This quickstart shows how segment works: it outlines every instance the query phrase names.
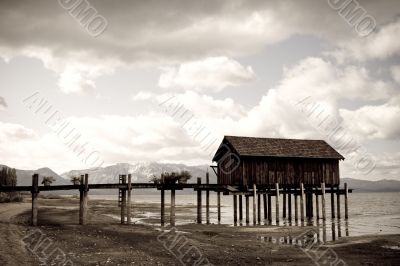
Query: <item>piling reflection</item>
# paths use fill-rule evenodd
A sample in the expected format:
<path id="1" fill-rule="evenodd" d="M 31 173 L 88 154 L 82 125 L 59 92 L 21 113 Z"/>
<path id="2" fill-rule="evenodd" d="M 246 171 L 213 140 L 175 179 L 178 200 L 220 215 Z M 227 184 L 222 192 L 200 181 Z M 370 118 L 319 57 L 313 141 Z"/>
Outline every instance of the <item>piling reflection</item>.
<path id="1" fill-rule="evenodd" d="M 310 219 L 306 221 L 306 225 L 311 227 L 300 239 L 299 236 L 293 235 L 288 229 L 286 232 L 282 232 L 281 235 L 269 236 L 271 235 L 259 236 L 259 240 L 262 242 L 267 242 L 275 244 L 298 245 L 303 247 L 311 244 L 311 242 L 321 244 L 337 240 L 343 236 L 349 236 L 349 220 L 333 219 L 328 222 L 324 220 L 320 219 Z M 283 222 L 285 226 L 290 226 L 293 224 L 289 221 Z"/>

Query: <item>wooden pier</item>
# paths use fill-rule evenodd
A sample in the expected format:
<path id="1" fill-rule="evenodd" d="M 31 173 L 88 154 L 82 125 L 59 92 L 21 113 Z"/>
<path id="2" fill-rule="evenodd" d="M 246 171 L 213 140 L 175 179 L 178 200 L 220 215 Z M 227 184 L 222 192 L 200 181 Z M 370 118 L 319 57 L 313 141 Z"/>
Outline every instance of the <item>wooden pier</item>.
<path id="1" fill-rule="evenodd" d="M 35 173 L 32 177 L 32 186 L 0 186 L 0 192 L 8 192 L 29 191 L 32 195 L 32 217 L 31 222 L 33 226 L 37 225 L 38 212 L 39 208 L 38 199 L 39 192 L 47 191 L 78 190 L 80 195 L 79 224 L 86 225 L 88 218 L 88 194 L 90 190 L 99 189 L 117 189 L 121 191 L 122 198 L 120 206 L 121 210 L 121 224 L 130 224 L 132 219 L 131 210 L 132 206 L 131 191 L 137 189 L 156 189 L 160 191 L 161 198 L 160 215 L 160 225 L 165 226 L 165 191 L 170 191 L 170 225 L 175 226 L 175 199 L 177 190 L 192 189 L 197 192 L 197 223 L 201 224 L 203 211 L 202 192 L 206 191 L 206 220 L 206 224 L 210 224 L 210 192 L 217 193 L 217 221 L 221 224 L 221 193 L 226 196 L 233 195 L 233 220 L 235 225 L 243 223 L 242 197 L 245 197 L 246 225 L 250 224 L 249 209 L 249 198 L 252 197 L 253 209 L 252 225 L 261 224 L 261 216 L 266 224 L 272 224 L 272 197 L 275 197 L 275 221 L 278 226 L 280 222 L 281 214 L 284 221 L 292 222 L 292 202 L 290 198 L 294 197 L 294 208 L 295 212 L 294 223 L 298 224 L 298 208 L 300 211 L 301 225 L 307 217 L 309 219 L 315 216 L 320 219 L 320 210 L 322 210 L 322 219 L 326 221 L 325 202 L 326 193 L 331 194 L 331 199 L 336 199 L 336 214 L 333 200 L 332 202 L 331 211 L 332 219 L 341 217 L 341 196 L 344 200 L 344 217 L 348 220 L 348 193 L 352 192 L 345 183 L 342 189 L 337 186 L 326 189 L 324 182 L 317 187 L 305 188 L 302 182 L 297 186 L 281 185 L 277 182 L 274 186 L 264 185 L 254 185 L 250 188 L 243 186 L 238 186 L 215 184 L 209 184 L 207 176 L 205 185 L 201 183 L 201 178 L 197 178 L 197 183 L 175 184 L 133 183 L 131 174 L 121 176 L 122 182 L 113 184 L 89 184 L 89 174 L 82 175 L 80 185 L 38 186 L 39 175 Z M 313 208 L 313 196 L 317 197 Z M 281 207 L 280 194 L 284 200 Z M 297 203 L 300 196 L 300 208 Z M 288 215 L 283 216 L 286 210 Z M 317 198 L 322 197 L 320 202 Z M 239 208 L 239 218 L 237 213 Z M 261 208 L 262 201 L 264 206 Z"/>

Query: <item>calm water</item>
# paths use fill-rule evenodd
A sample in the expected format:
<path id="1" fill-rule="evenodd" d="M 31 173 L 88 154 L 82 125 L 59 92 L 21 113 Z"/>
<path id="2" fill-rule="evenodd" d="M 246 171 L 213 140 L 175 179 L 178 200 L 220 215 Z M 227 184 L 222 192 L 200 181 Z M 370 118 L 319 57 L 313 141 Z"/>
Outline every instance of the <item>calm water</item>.
<path id="1" fill-rule="evenodd" d="M 334 240 L 342 236 L 355 236 L 371 234 L 400 234 L 400 193 L 355 193 L 349 195 L 349 219 L 331 219 L 330 206 L 330 195 L 327 194 L 326 201 L 326 210 L 328 219 L 323 224 L 322 219 L 318 220 L 314 218 L 309 224 L 313 224 L 318 226 L 321 240 L 326 241 Z M 186 213 L 176 212 L 176 223 L 179 224 L 191 223 L 195 222 L 197 213 L 196 206 L 197 200 L 196 193 L 189 195 L 181 195 L 177 193 L 176 200 L 176 205 L 191 206 L 194 208 L 188 208 Z M 221 223 L 233 225 L 233 196 L 223 196 L 221 193 Z M 160 195 L 133 195 L 133 203 L 160 203 Z M 217 223 L 217 210 L 216 205 L 217 199 L 215 193 L 210 193 L 210 217 L 211 223 Z M 139 221 L 148 218 L 160 218 L 159 210 L 154 211 L 141 214 L 139 218 L 135 219 L 138 223 Z M 117 200 L 117 195 L 92 195 L 91 198 L 96 199 L 102 199 Z M 284 226 L 296 225 L 294 221 L 290 222 L 281 217 L 279 225 Z M 275 204 L 273 196 L 272 198 L 272 211 L 273 219 L 272 224 L 276 226 L 275 217 Z M 341 214 L 344 218 L 344 198 L 341 196 Z M 250 227 L 252 224 L 252 198 L 250 198 Z M 169 203 L 169 193 L 166 193 L 166 203 Z M 203 222 L 205 219 L 205 207 L 203 210 Z M 203 195 L 203 204 L 205 204 L 205 192 Z M 292 215 L 294 220 L 294 207 L 292 208 Z M 243 196 L 243 208 L 245 208 L 245 201 Z M 243 217 L 245 220 L 245 210 L 243 210 Z M 294 200 L 292 197 L 292 204 L 294 205 Z M 282 208 L 279 213 L 282 215 Z M 264 224 L 263 220 L 260 224 Z M 282 197 L 280 201 L 282 204 Z"/>

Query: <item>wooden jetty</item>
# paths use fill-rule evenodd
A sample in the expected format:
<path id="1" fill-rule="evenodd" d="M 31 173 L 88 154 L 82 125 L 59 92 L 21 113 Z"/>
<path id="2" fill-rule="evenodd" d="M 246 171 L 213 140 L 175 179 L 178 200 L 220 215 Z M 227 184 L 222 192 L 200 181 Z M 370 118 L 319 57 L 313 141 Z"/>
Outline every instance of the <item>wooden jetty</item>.
<path id="1" fill-rule="evenodd" d="M 221 191 L 224 196 L 233 195 L 234 201 L 239 195 L 239 219 L 242 220 L 242 195 L 246 199 L 245 203 L 246 207 L 246 224 L 249 224 L 249 198 L 253 196 L 253 225 L 257 224 L 255 217 L 263 217 L 268 224 L 272 224 L 272 197 L 276 197 L 276 201 L 275 219 L 279 225 L 280 213 L 279 195 L 284 192 L 277 182 L 274 187 L 263 185 L 255 186 L 247 191 L 241 191 L 240 187 L 227 185 L 215 184 L 202 184 L 199 177 L 197 183 L 177 184 L 132 183 L 129 177 L 128 182 L 109 184 L 89 184 L 89 174 L 82 175 L 80 185 L 68 185 L 38 186 L 39 174 L 34 174 L 32 178 L 32 186 L 0 186 L 0 192 L 18 192 L 27 191 L 32 193 L 32 225 L 36 226 L 39 206 L 38 203 L 38 196 L 40 192 L 49 191 L 58 191 L 77 190 L 80 192 L 79 211 L 79 224 L 83 225 L 87 223 L 88 201 L 88 195 L 90 190 L 99 189 L 118 189 L 122 190 L 121 215 L 121 224 L 130 224 L 132 219 L 131 210 L 132 205 L 130 195 L 132 190 L 137 189 L 156 189 L 160 191 L 161 198 L 160 215 L 160 225 L 165 226 L 165 191 L 171 191 L 170 225 L 175 225 L 175 209 L 174 207 L 176 194 L 174 192 L 178 190 L 188 189 L 192 189 L 197 192 L 197 223 L 201 224 L 203 220 L 203 209 L 204 207 L 202 203 L 203 191 L 206 191 L 206 202 L 209 202 L 210 192 L 217 192 L 217 215 L 218 223 L 221 223 Z M 324 190 L 324 183 L 321 183 L 321 189 L 310 191 L 304 190 L 302 183 L 299 189 L 285 190 L 286 195 L 302 199 L 306 195 L 312 193 L 317 196 L 321 196 L 322 219 L 326 219 L 325 211 L 325 193 L 344 197 L 344 202 L 345 218 L 348 219 L 348 193 L 352 193 L 352 189 L 348 189 L 346 182 L 343 189 L 336 188 Z M 206 223 L 210 224 L 210 204 L 206 204 Z M 255 200 L 259 195 L 263 195 L 263 209 L 260 205 L 262 201 Z M 301 205 L 300 217 L 304 218 L 304 209 Z M 234 216 L 236 217 L 238 205 L 234 204 Z M 298 209 L 297 204 L 295 199 L 295 210 Z M 293 218 L 297 223 L 297 216 Z M 291 209 L 290 204 L 286 208 Z M 233 220 L 238 222 L 237 217 Z M 336 202 L 340 205 L 340 200 Z"/>
<path id="2" fill-rule="evenodd" d="M 199 176 L 196 183 L 164 183 L 162 179 L 161 183 L 133 183 L 131 174 L 124 174 L 120 175 L 119 183 L 107 184 L 89 184 L 89 174 L 82 175 L 79 185 L 67 185 L 39 186 L 39 177 L 37 173 L 32 176 L 32 186 L 0 186 L 0 192 L 25 191 L 31 192 L 32 198 L 32 225 L 37 226 L 38 208 L 38 196 L 40 192 L 45 191 L 78 190 L 80 195 L 79 224 L 83 225 L 87 223 L 88 217 L 88 195 L 91 190 L 98 189 L 116 189 L 120 191 L 121 224 L 130 224 L 132 219 L 131 208 L 131 191 L 135 189 L 156 189 L 160 191 L 160 225 L 165 226 L 165 191 L 170 191 L 170 225 L 175 226 L 175 199 L 177 190 L 190 189 L 197 192 L 197 223 L 203 223 L 203 190 L 205 193 L 205 223 L 210 225 L 210 192 L 217 193 L 217 221 L 221 224 L 221 193 L 225 196 L 233 195 L 233 220 L 235 225 L 243 223 L 243 195 L 245 199 L 245 224 L 250 225 L 250 200 L 252 196 L 253 225 L 261 224 L 261 219 L 266 224 L 272 224 L 272 198 L 275 197 L 275 221 L 279 226 L 281 215 L 283 220 L 293 222 L 297 225 L 300 219 L 302 226 L 306 219 L 316 218 L 326 220 L 326 194 L 331 194 L 331 218 L 341 219 L 341 195 L 344 200 L 344 218 L 348 220 L 348 193 L 352 192 L 345 183 L 343 188 L 340 188 L 339 171 L 339 160 L 345 159 L 325 142 L 316 140 L 295 140 L 237 137 L 226 136 L 220 146 L 213 159 L 218 164 L 212 167 L 217 176 L 217 184 L 209 184 L 209 173 L 206 174 L 205 185 Z M 336 216 L 335 213 L 335 194 L 336 196 Z M 294 206 L 294 217 L 291 213 Z"/>

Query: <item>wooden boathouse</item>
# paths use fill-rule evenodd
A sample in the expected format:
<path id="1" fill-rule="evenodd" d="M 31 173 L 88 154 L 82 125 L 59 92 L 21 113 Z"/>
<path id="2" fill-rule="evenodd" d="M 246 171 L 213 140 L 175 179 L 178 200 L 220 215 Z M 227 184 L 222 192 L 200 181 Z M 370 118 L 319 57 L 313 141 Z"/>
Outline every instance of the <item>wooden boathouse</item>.
<path id="1" fill-rule="evenodd" d="M 297 195 L 301 194 L 301 214 L 303 222 L 303 199 L 305 203 L 306 218 L 313 218 L 313 195 L 315 195 L 317 219 L 319 218 L 319 195 L 325 192 L 325 186 L 329 186 L 331 190 L 331 209 L 332 217 L 335 217 L 334 198 L 334 191 L 337 190 L 337 212 L 340 219 L 340 204 L 339 189 L 340 181 L 339 160 L 345 160 L 343 156 L 323 140 L 286 139 L 278 138 L 266 138 L 231 136 L 225 136 L 222 141 L 212 160 L 218 164 L 212 167 L 217 176 L 217 184 L 236 186 L 240 192 L 247 192 L 252 190 L 258 193 L 258 213 L 261 213 L 260 207 L 261 203 L 260 195 L 264 190 L 264 212 L 270 212 L 264 216 L 269 218 L 271 214 L 270 197 L 272 188 L 276 190 L 276 210 L 277 222 L 279 222 L 279 191 L 281 190 L 283 200 L 282 213 L 283 217 L 291 220 L 292 212 L 292 194 L 295 201 L 295 217 L 297 221 Z M 236 193 L 239 197 L 239 219 L 242 220 L 242 197 L 240 193 Z M 323 195 L 323 215 L 325 219 L 325 195 Z M 347 216 L 347 195 L 345 200 L 346 218 Z M 246 214 L 248 207 L 248 199 L 246 195 Z M 255 199 L 256 195 L 254 193 L 253 205 L 256 206 Z M 235 206 L 234 215 L 234 220 L 237 220 Z M 238 200 L 234 197 L 234 207 Z M 259 214 L 258 220 L 262 219 Z"/>
<path id="2" fill-rule="evenodd" d="M 273 185 L 278 182 L 281 186 L 290 187 L 299 186 L 302 182 L 306 188 L 312 186 L 323 184 L 331 186 L 336 186 L 340 184 L 339 167 L 339 160 L 344 160 L 344 157 L 323 140 L 310 140 L 288 139 L 225 136 L 213 159 L 217 164 L 217 173 L 218 184 L 235 185 L 246 187 L 255 185 Z"/>

